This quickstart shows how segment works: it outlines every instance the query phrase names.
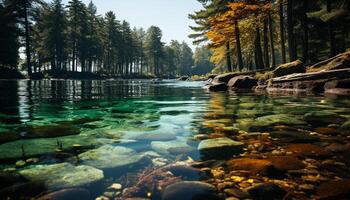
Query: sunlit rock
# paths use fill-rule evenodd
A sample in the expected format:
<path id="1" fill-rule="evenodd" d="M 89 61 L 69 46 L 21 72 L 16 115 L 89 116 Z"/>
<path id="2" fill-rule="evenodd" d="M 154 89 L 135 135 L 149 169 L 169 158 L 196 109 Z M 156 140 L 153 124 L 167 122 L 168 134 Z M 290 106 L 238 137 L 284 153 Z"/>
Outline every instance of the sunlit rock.
<path id="1" fill-rule="evenodd" d="M 270 129 L 274 126 L 277 125 L 306 125 L 307 123 L 297 116 L 286 114 L 276 114 L 272 115 L 269 115 L 257 118 L 256 118 L 254 122 L 250 124 L 249 130 L 252 131 L 262 131 Z"/>
<path id="2" fill-rule="evenodd" d="M 310 112 L 305 114 L 304 117 L 305 121 L 313 125 L 325 125 L 332 124 L 336 123 L 336 124 L 345 122 L 346 120 L 346 118 L 336 113 L 328 111 L 313 111 L 315 112 Z"/>
<path id="3" fill-rule="evenodd" d="M 103 172 L 100 170 L 90 166 L 81 165 L 79 166 L 75 166 L 71 164 L 67 163 L 59 163 L 61 164 L 45 165 L 41 165 L 35 166 L 31 168 L 19 171 L 19 174 L 32 181 L 44 182 L 46 186 L 50 189 L 55 189 L 71 187 L 77 187 L 89 184 L 100 180 L 104 178 Z"/>
<path id="4" fill-rule="evenodd" d="M 104 145 L 102 147 L 85 152 L 81 154 L 79 154 L 79 158 L 83 164 L 95 167 L 101 169 L 108 169 L 122 167 L 138 163 L 143 157 L 143 156 L 132 149 L 120 146 Z"/>
<path id="5" fill-rule="evenodd" d="M 225 138 L 220 138 L 204 140 L 199 143 L 198 148 L 199 152 L 200 150 L 201 155 L 203 158 L 222 157 L 227 157 L 232 156 L 232 155 L 241 153 L 243 148 L 243 143 L 232 140 L 228 138 L 224 137 Z"/>
<path id="6" fill-rule="evenodd" d="M 176 140 L 168 141 L 162 142 L 164 141 L 155 141 L 151 142 L 151 148 L 157 152 L 164 154 L 171 154 L 171 152 L 175 149 L 180 149 L 178 150 L 184 149 L 186 153 L 187 152 L 194 150 L 187 144 L 186 140 L 182 139 L 178 139 Z"/>

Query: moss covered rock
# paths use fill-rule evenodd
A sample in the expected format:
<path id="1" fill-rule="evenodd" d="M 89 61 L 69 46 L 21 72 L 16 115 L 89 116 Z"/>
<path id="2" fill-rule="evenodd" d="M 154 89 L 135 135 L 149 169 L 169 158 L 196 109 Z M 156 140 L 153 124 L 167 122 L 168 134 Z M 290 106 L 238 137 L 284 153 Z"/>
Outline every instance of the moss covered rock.
<path id="1" fill-rule="evenodd" d="M 273 72 L 273 77 L 279 77 L 295 73 L 305 73 L 306 71 L 306 69 L 303 64 L 300 60 L 297 60 L 292 62 L 283 64 L 277 67 Z"/>

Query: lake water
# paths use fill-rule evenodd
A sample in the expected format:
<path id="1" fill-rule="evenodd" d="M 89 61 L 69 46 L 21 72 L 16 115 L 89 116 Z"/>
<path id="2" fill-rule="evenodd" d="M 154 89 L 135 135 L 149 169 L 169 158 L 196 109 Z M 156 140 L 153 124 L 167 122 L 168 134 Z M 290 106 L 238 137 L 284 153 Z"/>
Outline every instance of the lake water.
<path id="1" fill-rule="evenodd" d="M 87 188 L 93 198 L 103 195 L 113 199 L 124 198 L 122 190 L 108 186 L 118 183 L 124 188 L 138 185 L 143 191 L 136 192 L 138 197 L 149 197 L 153 199 L 160 199 L 160 195 L 145 181 L 140 183 L 142 174 L 173 163 L 188 163 L 210 159 L 219 160 L 223 159 L 220 152 L 210 155 L 197 150 L 200 140 L 227 137 L 244 143 L 244 151 L 250 155 L 257 154 L 256 149 L 251 150 L 249 140 L 244 135 L 258 135 L 264 133 L 274 133 L 275 137 L 271 141 L 281 140 L 286 144 L 312 143 L 320 147 L 327 147 L 333 144 L 348 146 L 349 137 L 347 137 L 350 115 L 350 97 L 324 96 L 272 96 L 261 94 L 209 93 L 202 89 L 204 82 L 155 81 L 142 80 L 70 81 L 56 80 L 24 81 L 0 81 L 0 168 L 7 173 L 21 173 L 27 180 L 18 182 L 33 185 L 33 181 L 43 183 L 45 189 L 31 193 L 21 191 L 0 193 L 15 198 L 37 196 L 44 191 L 55 191 L 64 188 Z M 348 168 L 332 173 L 342 178 L 348 178 L 349 173 Z M 274 146 L 279 142 L 270 144 L 274 147 L 262 152 L 266 154 L 280 148 Z M 288 135 L 292 131 L 303 134 L 296 137 Z M 280 130 L 289 131 L 286 135 L 281 136 Z M 191 181 L 202 179 L 199 177 L 191 177 Z M 308 157 L 298 155 L 302 161 Z M 321 139 L 314 143 L 313 138 Z"/>

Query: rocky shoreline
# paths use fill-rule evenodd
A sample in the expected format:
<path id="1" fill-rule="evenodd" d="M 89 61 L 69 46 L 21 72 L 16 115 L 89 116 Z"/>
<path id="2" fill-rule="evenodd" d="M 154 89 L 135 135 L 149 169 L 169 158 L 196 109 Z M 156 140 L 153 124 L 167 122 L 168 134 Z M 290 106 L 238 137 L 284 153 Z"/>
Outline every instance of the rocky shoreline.
<path id="1" fill-rule="evenodd" d="M 350 52 L 346 52 L 311 66 L 307 67 L 299 60 L 281 65 L 272 71 L 239 73 L 229 73 L 208 77 L 208 84 L 204 87 L 210 91 L 233 91 L 242 92 L 246 91 L 265 92 L 269 94 L 310 94 L 321 93 L 339 95 L 350 95 Z"/>

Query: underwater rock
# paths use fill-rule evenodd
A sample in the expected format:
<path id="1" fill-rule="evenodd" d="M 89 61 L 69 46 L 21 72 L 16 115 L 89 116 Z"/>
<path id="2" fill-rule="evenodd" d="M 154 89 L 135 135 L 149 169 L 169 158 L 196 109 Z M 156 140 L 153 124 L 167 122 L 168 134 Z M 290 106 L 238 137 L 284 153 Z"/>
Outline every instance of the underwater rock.
<path id="1" fill-rule="evenodd" d="M 233 155 L 241 153 L 243 149 L 243 143 L 232 140 L 228 138 L 224 137 L 224 138 L 209 139 L 201 141 L 198 146 L 198 150 L 200 151 L 202 157 L 205 158 L 216 158 L 221 157 L 219 158 L 229 157 Z"/>
<path id="2" fill-rule="evenodd" d="M 58 137 L 72 135 L 76 135 L 80 133 L 80 132 L 79 128 L 76 128 L 72 126 L 68 125 L 62 125 L 58 126 L 26 126 L 23 130 L 27 133 L 22 137 L 33 138 L 39 138 L 43 137 L 47 138 L 54 137 Z"/>
<path id="3" fill-rule="evenodd" d="M 266 183 L 264 184 L 260 184 L 256 186 L 254 186 L 248 189 L 249 194 L 251 195 L 253 199 L 259 200 L 272 199 L 283 199 L 283 198 L 287 193 L 287 191 L 278 186 L 278 185 L 270 183 Z"/>
<path id="4" fill-rule="evenodd" d="M 349 120 L 345 122 L 341 125 L 340 130 L 347 132 L 350 132 L 350 120 Z"/>
<path id="5" fill-rule="evenodd" d="M 141 135 L 137 137 L 136 136 L 136 140 L 140 140 L 155 141 L 164 141 L 175 140 L 176 138 L 176 134 L 172 133 L 168 133 L 164 132 L 166 133 L 148 133 Z"/>
<path id="6" fill-rule="evenodd" d="M 311 124 L 317 126 L 322 126 L 330 124 L 340 124 L 346 121 L 346 118 L 336 113 L 328 111 L 313 111 L 315 112 L 306 113 L 304 116 L 305 121 L 306 121 Z"/>
<path id="7" fill-rule="evenodd" d="M 164 141 L 155 141 L 151 142 L 151 148 L 157 152 L 159 153 L 166 154 L 171 154 L 172 152 L 173 151 L 177 149 L 177 150 L 181 150 L 183 148 L 185 152 L 188 151 L 192 151 L 193 149 L 192 147 L 187 144 L 186 140 L 181 139 L 177 139 L 177 140 L 168 141 L 162 142 Z"/>
<path id="8" fill-rule="evenodd" d="M 31 199 L 38 196 L 38 195 L 47 190 L 47 187 L 41 182 L 34 181 L 31 181 L 27 182 L 17 183 L 8 187 L 4 188 L 0 190 L 0 195 L 1 199 Z"/>
<path id="9" fill-rule="evenodd" d="M 15 163 L 16 167 L 20 168 L 25 166 L 27 163 L 25 161 L 21 160 L 20 160 Z"/>
<path id="10" fill-rule="evenodd" d="M 80 199 L 83 200 L 87 200 L 92 199 L 92 198 L 89 191 L 87 189 L 79 188 L 73 188 L 69 189 L 64 189 L 47 194 L 36 199 L 39 200 L 76 200 Z"/>
<path id="11" fill-rule="evenodd" d="M 254 174 L 258 174 L 260 173 L 269 177 L 277 177 L 283 175 L 286 171 L 291 170 L 296 170 L 303 169 L 305 166 L 302 162 L 295 157 L 291 156 L 273 156 L 266 159 L 244 158 L 230 159 L 232 160 L 227 161 L 227 165 L 229 170 L 242 170 L 247 171 Z"/>
<path id="12" fill-rule="evenodd" d="M 290 152 L 296 155 L 301 156 L 312 156 L 319 157 L 317 156 L 326 157 L 331 155 L 331 152 L 324 148 L 316 145 L 310 144 L 289 144 L 291 145 L 287 145 L 284 149 L 288 152 Z"/>
<path id="13" fill-rule="evenodd" d="M 254 174 L 257 174 L 265 170 L 270 167 L 272 167 L 272 163 L 270 161 L 262 159 L 246 158 L 238 158 L 236 159 L 232 159 L 228 161 L 227 160 L 227 165 L 228 169 L 232 171 L 235 170 L 241 170 L 248 171 Z"/>
<path id="14" fill-rule="evenodd" d="M 176 176 L 181 176 L 182 178 L 182 180 L 199 180 L 203 178 L 207 177 L 205 173 L 198 169 L 192 167 L 179 165 L 180 166 L 171 166 L 166 169 Z"/>
<path id="15" fill-rule="evenodd" d="M 17 160 L 22 159 L 24 153 L 24 157 L 36 157 L 41 155 L 46 154 L 54 153 L 56 149 L 60 148 L 58 144 L 61 144 L 63 150 L 72 149 L 74 144 L 80 144 L 84 148 L 90 148 L 96 145 L 105 144 L 98 140 L 95 136 L 91 135 L 75 135 L 73 136 L 68 136 L 56 138 L 48 138 L 34 139 L 20 140 L 6 143 L 0 145 L 0 160 Z M 111 141 L 103 141 L 106 142 L 113 142 Z"/>
<path id="16" fill-rule="evenodd" d="M 283 64 L 277 67 L 273 72 L 273 77 L 279 77 L 295 73 L 305 73 L 306 71 L 306 69 L 302 62 L 299 60 L 297 60 L 292 62 Z"/>
<path id="17" fill-rule="evenodd" d="M 217 192 L 216 188 L 212 185 L 206 183 L 195 181 L 185 181 L 181 182 L 175 183 L 166 187 L 163 192 L 162 196 L 162 200 L 180 200 L 178 199 L 185 200 L 224 200 L 216 194 Z"/>
<path id="18" fill-rule="evenodd" d="M 20 135 L 9 131 L 5 131 L 7 132 L 0 132 L 0 144 L 8 142 L 17 140 L 21 138 Z"/>
<path id="19" fill-rule="evenodd" d="M 331 135 L 335 136 L 340 134 L 342 133 L 338 130 L 334 128 L 324 127 L 319 127 L 321 128 L 316 128 L 314 131 L 320 134 L 325 135 Z"/>
<path id="20" fill-rule="evenodd" d="M 102 120 L 101 118 L 92 118 L 84 117 L 86 118 L 82 118 L 66 121 L 59 121 L 55 122 L 56 124 L 65 125 L 63 126 L 68 126 L 81 125 L 87 123 L 89 123 L 97 121 Z"/>
<path id="21" fill-rule="evenodd" d="M 305 168 L 305 164 L 294 156 L 274 156 L 266 158 L 270 162 L 271 162 L 274 168 L 282 171 L 295 170 L 299 170 Z"/>
<path id="22" fill-rule="evenodd" d="M 281 139 L 287 142 L 297 142 L 301 143 L 306 142 L 314 142 L 319 141 L 319 138 L 315 136 L 313 136 L 307 133 L 296 131 L 280 130 L 282 131 L 273 131 L 268 134 L 273 138 L 276 138 Z"/>
<path id="23" fill-rule="evenodd" d="M 79 154 L 79 158 L 83 164 L 95 167 L 101 169 L 108 169 L 122 167 L 138 163 L 143 157 L 143 156 L 132 149 L 119 146 L 105 145 L 95 149 Z"/>
<path id="24" fill-rule="evenodd" d="M 242 89 L 251 89 L 255 86 L 257 85 L 257 80 L 253 77 L 244 75 L 240 75 L 240 76 L 233 77 L 227 84 L 229 88 L 233 90 Z"/>
<path id="25" fill-rule="evenodd" d="M 256 118 L 255 121 L 250 124 L 249 130 L 252 131 L 264 131 L 269 129 L 277 125 L 306 125 L 307 123 L 298 117 L 293 115 L 285 114 L 276 114 L 272 115 L 269 115 L 261 117 Z"/>
<path id="26" fill-rule="evenodd" d="M 0 172 L 0 190 L 4 188 L 8 187 L 17 183 L 24 182 L 26 181 L 25 178 L 18 174 L 14 173 L 10 173 Z"/>
<path id="27" fill-rule="evenodd" d="M 89 166 L 82 165 L 78 166 L 75 166 L 69 163 L 59 163 L 61 164 L 43 165 L 38 165 L 31 168 L 26 169 L 19 171 L 22 176 L 32 181 L 44 182 L 48 189 L 58 189 L 72 187 L 77 187 L 93 183 L 98 181 L 104 178 L 104 175 L 102 171 L 93 167 Z"/>
<path id="28" fill-rule="evenodd" d="M 334 180 L 323 183 L 316 189 L 316 192 L 320 199 L 346 199 L 350 198 L 350 179 L 345 179 L 343 180 Z"/>

